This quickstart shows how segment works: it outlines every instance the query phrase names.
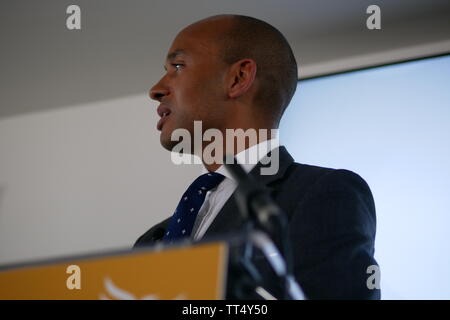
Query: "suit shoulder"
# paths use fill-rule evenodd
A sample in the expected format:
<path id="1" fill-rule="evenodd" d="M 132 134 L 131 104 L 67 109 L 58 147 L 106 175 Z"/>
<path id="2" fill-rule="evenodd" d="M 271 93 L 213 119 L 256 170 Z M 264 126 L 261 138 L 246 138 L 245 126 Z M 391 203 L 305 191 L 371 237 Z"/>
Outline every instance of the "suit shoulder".
<path id="1" fill-rule="evenodd" d="M 314 181 L 305 191 L 299 204 L 314 203 L 323 208 L 322 212 L 338 212 L 332 208 L 347 208 L 340 213 L 348 216 L 352 214 L 363 219 L 370 219 L 375 225 L 376 221 L 375 212 L 376 212 L 374 199 L 369 186 L 365 180 L 358 174 L 352 171 L 345 169 L 335 169 L 315 167 L 311 170 L 317 170 Z"/>
<path id="2" fill-rule="evenodd" d="M 332 195 L 349 197 L 356 197 L 367 202 L 369 206 L 374 208 L 373 196 L 367 183 L 361 176 L 354 172 L 346 169 L 337 169 L 297 163 L 294 162 L 287 170 L 281 186 L 278 189 L 281 202 L 290 203 L 289 207 L 295 207 L 295 204 L 291 202 L 299 203 L 313 196 L 318 196 L 326 198 Z"/>
<path id="3" fill-rule="evenodd" d="M 369 186 L 365 180 L 358 174 L 352 171 L 345 169 L 334 169 L 327 174 L 320 178 L 317 182 L 317 188 L 320 189 L 329 194 L 338 194 L 343 193 L 349 195 L 353 195 L 353 197 L 364 198 L 373 206 L 373 197 Z"/>
<path id="4" fill-rule="evenodd" d="M 319 181 L 337 169 L 304 164 L 293 162 L 286 171 L 284 184 L 293 186 L 294 188 L 298 188 L 304 191 L 314 185 Z"/>
<path id="5" fill-rule="evenodd" d="M 369 189 L 367 182 L 358 174 L 352 171 L 345 169 L 338 169 L 297 163 L 293 163 L 286 173 L 288 180 L 295 180 L 298 184 L 301 181 L 311 187 L 318 185 L 326 186 L 327 185 L 331 186 L 348 185 L 359 186 L 360 188 Z"/>

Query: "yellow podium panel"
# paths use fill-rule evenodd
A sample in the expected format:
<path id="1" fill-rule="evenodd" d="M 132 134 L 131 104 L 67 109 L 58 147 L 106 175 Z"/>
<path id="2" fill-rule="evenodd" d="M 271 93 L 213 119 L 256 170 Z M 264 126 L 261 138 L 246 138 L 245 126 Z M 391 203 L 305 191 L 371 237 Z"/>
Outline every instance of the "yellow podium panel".
<path id="1" fill-rule="evenodd" d="M 0 299 L 89 299 L 121 300 L 138 299 L 144 300 L 169 299 L 224 299 L 228 251 L 226 243 L 212 243 L 180 248 L 174 248 L 158 252 L 138 251 L 117 256 L 110 256 L 76 260 L 10 270 L 0 272 Z"/>

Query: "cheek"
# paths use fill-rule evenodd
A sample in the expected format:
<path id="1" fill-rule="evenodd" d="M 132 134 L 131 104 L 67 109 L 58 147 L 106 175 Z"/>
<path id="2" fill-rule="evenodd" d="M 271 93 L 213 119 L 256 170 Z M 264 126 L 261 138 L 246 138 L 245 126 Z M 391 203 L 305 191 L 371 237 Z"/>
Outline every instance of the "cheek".
<path id="1" fill-rule="evenodd" d="M 180 83 L 179 89 L 176 93 L 177 116 L 177 120 L 181 122 L 192 122 L 196 120 L 208 121 L 212 117 L 216 118 L 221 109 L 220 105 L 223 98 L 223 93 L 221 90 L 221 83 L 217 77 L 197 77 L 195 78 L 189 78 L 189 81 L 184 81 L 184 83 Z"/>
<path id="2" fill-rule="evenodd" d="M 199 106 L 204 114 L 207 115 L 212 112 L 216 113 L 217 112 L 216 108 L 219 104 L 223 102 L 223 94 L 221 90 L 220 83 L 217 82 L 217 79 L 210 79 L 202 83 L 195 89 L 196 94 L 196 98 L 195 104 Z"/>
<path id="3" fill-rule="evenodd" d="M 207 89 L 203 86 L 199 85 L 192 85 L 188 88 L 179 93 L 178 106 L 180 114 L 180 117 L 191 119 L 200 120 L 199 116 L 204 116 L 208 98 L 208 93 Z"/>

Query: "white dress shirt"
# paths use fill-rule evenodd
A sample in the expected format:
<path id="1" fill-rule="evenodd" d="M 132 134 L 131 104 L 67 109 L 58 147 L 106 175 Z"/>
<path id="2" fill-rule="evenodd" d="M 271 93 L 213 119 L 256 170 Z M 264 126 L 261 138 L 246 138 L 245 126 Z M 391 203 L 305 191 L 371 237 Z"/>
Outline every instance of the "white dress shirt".
<path id="1" fill-rule="evenodd" d="M 223 164 L 215 172 L 222 174 L 225 178 L 217 187 L 207 192 L 204 203 L 200 209 L 194 225 L 193 231 L 191 236 L 195 240 L 200 240 L 203 236 L 227 201 L 236 189 L 237 183 L 225 167 Z M 245 150 L 239 153 L 235 156 L 238 163 L 242 165 L 243 169 L 248 173 L 254 168 L 256 164 L 272 150 L 279 146 L 279 142 L 276 138 L 268 141 L 264 141 Z M 209 172 L 205 167 L 204 167 L 201 174 Z"/>

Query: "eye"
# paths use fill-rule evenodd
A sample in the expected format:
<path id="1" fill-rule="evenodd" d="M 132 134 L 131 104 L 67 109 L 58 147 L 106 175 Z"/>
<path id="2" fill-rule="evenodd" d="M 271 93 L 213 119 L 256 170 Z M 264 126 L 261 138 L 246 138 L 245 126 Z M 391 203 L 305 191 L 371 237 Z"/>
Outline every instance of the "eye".
<path id="1" fill-rule="evenodd" d="M 185 65 L 178 63 L 172 63 L 174 64 L 170 64 L 176 69 L 178 70 L 176 71 L 180 70 L 181 67 Z"/>

